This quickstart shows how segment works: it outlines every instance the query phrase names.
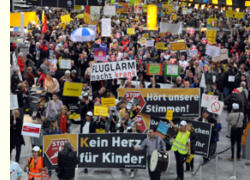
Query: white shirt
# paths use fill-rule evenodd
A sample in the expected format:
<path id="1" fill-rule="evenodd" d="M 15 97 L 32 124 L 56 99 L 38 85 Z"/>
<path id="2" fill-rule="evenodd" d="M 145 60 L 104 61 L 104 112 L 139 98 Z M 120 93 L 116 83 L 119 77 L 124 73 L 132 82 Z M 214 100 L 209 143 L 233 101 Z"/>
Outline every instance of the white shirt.
<path id="1" fill-rule="evenodd" d="M 84 134 L 89 133 L 90 122 L 86 121 L 86 122 L 82 129 L 82 133 Z"/>
<path id="2" fill-rule="evenodd" d="M 22 176 L 22 170 L 18 163 L 13 161 L 10 161 L 10 180 L 17 180 L 17 177 Z"/>

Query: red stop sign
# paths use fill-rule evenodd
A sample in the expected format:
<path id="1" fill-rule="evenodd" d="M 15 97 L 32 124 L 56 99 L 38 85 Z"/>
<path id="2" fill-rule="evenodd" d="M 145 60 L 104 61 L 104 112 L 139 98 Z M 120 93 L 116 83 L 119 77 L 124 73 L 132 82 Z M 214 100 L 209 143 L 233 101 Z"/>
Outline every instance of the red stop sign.
<path id="1" fill-rule="evenodd" d="M 141 111 L 145 105 L 146 103 L 146 102 L 141 94 L 141 92 L 135 91 L 128 91 L 130 92 L 126 92 L 124 96 L 124 98 L 128 101 L 132 100 L 134 98 L 138 100 L 139 102 L 138 106 L 137 107 L 140 113 Z"/>
<path id="2" fill-rule="evenodd" d="M 50 145 L 49 145 L 47 150 L 46 153 L 47 156 L 49 160 L 52 165 L 57 165 L 58 159 L 58 152 L 62 150 L 63 150 L 63 145 L 64 147 L 65 142 L 70 142 L 69 139 L 56 139 L 52 141 Z"/>

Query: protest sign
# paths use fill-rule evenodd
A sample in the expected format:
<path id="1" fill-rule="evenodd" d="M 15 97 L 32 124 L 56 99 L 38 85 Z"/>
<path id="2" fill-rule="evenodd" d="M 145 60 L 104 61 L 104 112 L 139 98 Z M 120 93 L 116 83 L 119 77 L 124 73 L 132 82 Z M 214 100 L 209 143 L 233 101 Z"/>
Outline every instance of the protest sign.
<path id="1" fill-rule="evenodd" d="M 73 148 L 73 151 L 77 151 L 78 149 L 78 145 L 77 141 L 78 139 L 78 135 L 76 134 L 62 134 L 58 135 L 44 135 L 43 138 L 43 156 L 45 161 L 48 162 L 46 165 L 49 169 L 54 169 L 57 167 L 58 157 L 58 152 L 62 150 L 64 150 L 63 149 L 65 142 L 70 142 Z"/>
<path id="2" fill-rule="evenodd" d="M 127 34 L 130 35 L 134 35 L 135 33 L 135 29 L 133 28 L 127 28 Z"/>
<path id="3" fill-rule="evenodd" d="M 193 154 L 200 155 L 206 157 L 207 157 L 209 153 L 209 149 L 212 132 L 212 128 L 211 124 L 197 121 L 189 120 L 185 119 L 186 122 L 189 123 L 194 127 L 194 134 L 196 138 L 195 143 L 195 153 Z M 156 118 L 158 117 L 152 117 L 150 121 L 150 128 L 157 128 L 161 121 L 162 121 L 168 124 L 167 136 L 172 137 L 173 137 L 177 134 L 176 133 L 171 125 L 166 121 L 163 120 L 165 119 Z M 181 119 L 172 119 L 173 123 L 178 127 L 180 126 Z"/>
<path id="4" fill-rule="evenodd" d="M 134 13 L 139 14 L 143 13 L 142 12 L 142 7 L 136 6 L 134 6 Z"/>
<path id="5" fill-rule="evenodd" d="M 128 133 L 120 133 L 122 134 L 114 133 L 110 134 L 79 134 L 78 138 L 79 146 L 78 144 L 79 163 L 79 167 L 106 168 L 129 168 L 129 169 L 133 168 L 146 169 L 146 150 L 140 151 L 134 151 L 134 146 L 139 146 L 146 137 L 146 134 Z"/>
<path id="6" fill-rule="evenodd" d="M 62 23 L 67 24 L 69 24 L 71 20 L 70 14 L 65 15 L 60 17 Z"/>
<path id="7" fill-rule="evenodd" d="M 223 60 L 228 59 L 228 49 L 224 48 L 226 49 L 220 49 L 220 56 L 214 57 L 211 59 L 216 62 L 219 61 Z"/>
<path id="8" fill-rule="evenodd" d="M 191 57 L 199 55 L 198 54 L 198 50 L 196 49 L 192 50 L 189 50 L 189 56 Z"/>
<path id="9" fill-rule="evenodd" d="M 226 10 L 226 17 L 231 18 L 233 18 L 234 14 L 232 10 Z"/>
<path id="10" fill-rule="evenodd" d="M 182 33 L 181 30 L 182 32 L 182 27 L 181 23 L 175 23 L 177 24 L 170 23 L 160 22 L 160 33 L 164 33 L 169 32 L 173 34 L 178 34 Z"/>
<path id="11" fill-rule="evenodd" d="M 102 32 L 101 30 L 102 37 L 110 37 L 111 35 L 111 19 L 109 18 L 103 18 L 102 21 Z"/>
<path id="12" fill-rule="evenodd" d="M 91 19 L 92 21 L 100 18 L 100 11 L 101 7 L 99 6 L 91 6 L 90 12 L 91 16 Z"/>
<path id="13" fill-rule="evenodd" d="M 155 45 L 157 50 L 165 50 L 168 48 L 166 47 L 164 42 L 157 42 Z"/>
<path id="14" fill-rule="evenodd" d="M 77 120 L 81 120 L 80 114 L 78 114 L 74 112 L 73 113 L 69 115 L 69 119 Z"/>
<path id="15" fill-rule="evenodd" d="M 172 120 L 173 118 L 173 110 L 168 109 L 166 113 L 166 119 L 168 120 Z"/>
<path id="16" fill-rule="evenodd" d="M 94 51 L 94 60 L 97 61 L 105 61 L 106 59 L 106 48 L 95 48 Z"/>
<path id="17" fill-rule="evenodd" d="M 115 106 L 116 104 L 115 97 L 111 98 L 101 98 L 101 102 L 102 106 Z"/>
<path id="18" fill-rule="evenodd" d="M 160 121 L 159 121 L 156 131 L 164 135 L 168 134 L 167 133 L 168 128 L 168 124 L 166 122 Z"/>
<path id="19" fill-rule="evenodd" d="M 220 56 L 220 48 L 215 46 L 206 45 L 206 50 L 205 54 L 212 57 L 216 57 Z"/>
<path id="20" fill-rule="evenodd" d="M 175 76 L 173 77 L 178 76 L 179 76 L 180 72 L 181 69 L 179 65 L 173 64 L 167 64 L 165 68 L 165 76 Z"/>
<path id="21" fill-rule="evenodd" d="M 207 39 L 210 44 L 216 44 L 216 30 L 211 30 L 207 29 L 206 33 L 206 37 Z"/>
<path id="22" fill-rule="evenodd" d="M 81 96 L 83 84 L 81 83 L 70 82 L 66 82 L 64 83 L 63 96 L 77 97 Z"/>
<path id="23" fill-rule="evenodd" d="M 16 94 L 11 94 L 10 97 L 10 110 L 18 109 L 19 108 L 17 96 Z"/>
<path id="24" fill-rule="evenodd" d="M 218 96 L 215 96 L 202 93 L 204 94 L 202 94 L 201 107 L 209 108 L 207 107 L 214 101 L 218 101 Z"/>
<path id="25" fill-rule="evenodd" d="M 94 106 L 94 116 L 102 116 L 107 117 L 108 115 L 108 107 L 104 106 Z"/>
<path id="26" fill-rule="evenodd" d="M 60 62 L 59 67 L 60 65 L 60 69 L 71 69 L 71 60 L 69 59 L 61 59 Z"/>
<path id="27" fill-rule="evenodd" d="M 154 40 L 146 40 L 146 47 L 154 47 Z"/>
<path id="28" fill-rule="evenodd" d="M 207 27 L 213 27 L 217 26 L 217 19 L 215 18 L 208 18 L 207 21 Z"/>
<path id="29" fill-rule="evenodd" d="M 162 75 L 162 64 L 147 64 L 147 75 Z"/>
<path id="30" fill-rule="evenodd" d="M 25 136 L 38 137 L 36 138 L 40 137 L 41 124 L 37 124 L 29 123 L 24 122 L 22 128 L 21 134 L 24 136 Z"/>
<path id="31" fill-rule="evenodd" d="M 116 16 L 116 7 L 114 6 L 104 6 L 104 7 L 103 11 L 105 16 Z"/>
<path id="32" fill-rule="evenodd" d="M 125 88 L 123 89 L 118 89 L 118 97 L 122 98 L 126 98 L 126 94 L 129 94 L 130 92 L 134 92 L 133 96 L 138 99 L 138 95 L 139 93 L 142 97 L 139 101 L 140 103 L 143 102 L 141 111 L 142 114 L 146 114 L 151 116 L 164 117 L 165 119 L 167 110 L 169 109 L 174 111 L 173 116 L 174 117 L 197 117 L 199 116 L 200 104 L 200 89 L 198 88 L 192 88 L 184 89 L 180 88 L 176 89 L 177 88 L 169 89 L 157 89 L 159 88 L 154 89 L 148 88 L 150 89 L 129 89 Z"/>
<path id="33" fill-rule="evenodd" d="M 148 5 L 147 8 L 147 30 L 158 30 L 157 23 L 157 6 L 155 5 Z"/>
<path id="34" fill-rule="evenodd" d="M 131 79 L 132 78 L 135 76 L 136 76 L 137 71 L 136 70 L 136 61 L 134 60 L 130 60 L 128 61 L 118 61 L 114 62 L 98 63 L 94 63 L 93 62 L 91 71 L 92 71 L 90 78 L 91 81 L 97 81 L 110 79 L 125 78 Z"/>
<path id="35" fill-rule="evenodd" d="M 222 101 L 215 100 L 217 101 L 213 101 L 209 103 L 211 104 L 209 104 L 207 110 L 212 113 L 219 115 L 222 113 L 224 104 Z"/>
<path id="36" fill-rule="evenodd" d="M 49 59 L 48 62 L 49 60 L 49 64 L 50 72 L 55 72 L 57 68 L 57 59 Z"/>
<path id="37" fill-rule="evenodd" d="M 243 19 L 244 17 L 244 12 L 234 12 L 234 17 L 237 19 Z"/>
<path id="38" fill-rule="evenodd" d="M 174 43 L 170 43 L 170 47 L 171 51 L 175 51 L 186 50 L 187 46 L 186 48 L 186 42 L 172 42 Z"/>
<path id="39" fill-rule="evenodd" d="M 134 119 L 135 122 L 138 130 L 143 133 L 145 132 L 147 128 L 144 120 L 143 116 L 137 115 Z"/>

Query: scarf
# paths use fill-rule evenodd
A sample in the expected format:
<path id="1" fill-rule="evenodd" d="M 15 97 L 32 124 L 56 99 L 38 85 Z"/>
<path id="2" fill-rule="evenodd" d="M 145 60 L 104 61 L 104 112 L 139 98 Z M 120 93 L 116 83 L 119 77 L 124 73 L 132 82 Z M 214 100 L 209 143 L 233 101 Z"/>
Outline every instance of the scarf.
<path id="1" fill-rule="evenodd" d="M 61 113 L 60 120 L 60 128 L 63 135 L 66 131 L 67 115 L 62 116 L 64 115 L 62 114 Z"/>

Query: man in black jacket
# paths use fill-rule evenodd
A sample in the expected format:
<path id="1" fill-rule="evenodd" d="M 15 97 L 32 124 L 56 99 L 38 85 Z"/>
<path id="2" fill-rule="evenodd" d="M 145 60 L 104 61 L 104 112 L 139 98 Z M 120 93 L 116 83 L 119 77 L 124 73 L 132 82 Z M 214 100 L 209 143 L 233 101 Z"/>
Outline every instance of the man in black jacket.
<path id="1" fill-rule="evenodd" d="M 78 163 L 77 155 L 73 148 L 69 142 L 66 142 L 64 145 L 64 149 L 61 151 L 59 151 L 58 158 L 58 162 L 57 175 L 59 179 L 60 180 L 74 180 L 75 172 L 75 168 Z"/>

